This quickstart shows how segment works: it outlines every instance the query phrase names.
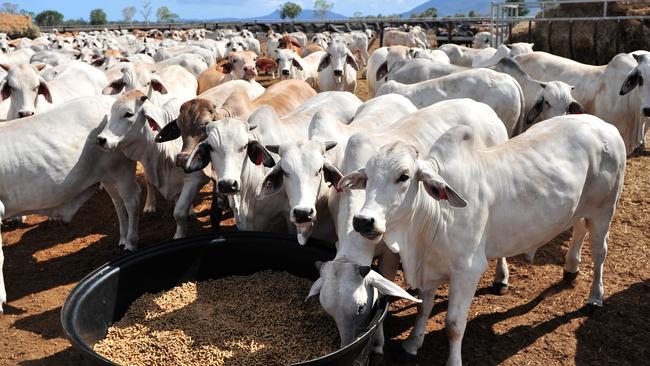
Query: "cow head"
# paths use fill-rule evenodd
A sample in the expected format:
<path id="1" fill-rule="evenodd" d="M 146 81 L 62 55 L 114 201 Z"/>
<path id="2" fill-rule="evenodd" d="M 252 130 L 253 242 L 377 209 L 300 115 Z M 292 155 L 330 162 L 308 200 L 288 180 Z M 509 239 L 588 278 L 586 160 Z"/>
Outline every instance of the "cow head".
<path id="1" fill-rule="evenodd" d="M 313 36 L 312 41 L 314 43 L 319 46 L 324 50 L 327 51 L 328 47 L 328 43 L 330 42 L 330 37 L 322 33 L 318 33 Z"/>
<path id="2" fill-rule="evenodd" d="M 228 61 L 222 64 L 224 73 L 231 73 L 234 79 L 254 80 L 257 76 L 256 63 L 257 65 L 257 55 L 251 51 L 242 51 L 238 52 L 229 52 L 227 59 Z"/>
<path id="3" fill-rule="evenodd" d="M 533 106 L 526 116 L 526 120 L 527 124 L 531 124 L 541 116 L 540 120 L 545 120 L 557 116 L 568 114 L 580 114 L 585 113 L 584 108 L 572 96 L 571 92 L 575 87 L 560 81 L 553 81 L 551 82 L 538 82 L 543 87 L 538 95 Z"/>
<path id="4" fill-rule="evenodd" d="M 226 48 L 228 52 L 236 52 L 245 51 L 246 47 L 242 37 L 236 36 L 230 39 L 226 44 Z"/>
<path id="5" fill-rule="evenodd" d="M 376 72 L 375 76 L 375 80 L 379 81 L 392 71 L 397 63 L 403 60 L 410 59 L 412 58 L 411 49 L 405 46 L 398 45 L 396 46 L 392 46 L 387 48 L 387 54 L 386 59 L 379 67 Z"/>
<path id="6" fill-rule="evenodd" d="M 650 117 L 650 83 L 647 82 L 650 80 L 650 53 L 645 53 L 643 54 L 633 54 L 633 56 L 637 62 L 637 66 L 626 76 L 620 91 L 620 95 L 626 95 L 636 88 L 638 88 L 640 96 L 640 113 L 646 117 Z"/>
<path id="7" fill-rule="evenodd" d="M 342 175 L 334 165 L 325 157 L 325 153 L 336 146 L 336 142 L 300 141 L 301 142 L 278 145 L 266 145 L 267 150 L 280 155 L 280 159 L 266 176 L 256 192 L 258 199 L 263 199 L 283 189 L 286 191 L 289 200 L 290 212 L 290 220 L 296 225 L 299 243 L 304 245 L 309 237 L 317 216 L 316 203 L 320 196 L 323 184 L 330 184 L 336 186 Z"/>
<path id="8" fill-rule="evenodd" d="M 344 40 L 340 39 L 335 39 L 328 44 L 328 50 L 321 60 L 318 67 L 318 73 L 329 67 L 331 67 L 334 78 L 340 82 L 348 65 L 350 65 L 354 70 L 358 70 L 359 66 Z"/>
<path id="9" fill-rule="evenodd" d="M 287 79 L 291 77 L 292 71 L 294 67 L 299 70 L 303 70 L 303 62 L 301 58 L 296 54 L 294 50 L 290 49 L 276 49 L 277 59 L 275 60 L 278 66 L 279 72 L 280 70 L 281 79 Z"/>
<path id="10" fill-rule="evenodd" d="M 44 64 L 23 64 L 10 66 L 1 63 L 0 66 L 8 73 L 0 84 L 0 93 L 2 101 L 11 97 L 11 103 L 9 119 L 13 119 L 31 116 L 35 113 L 38 95 L 42 95 L 48 103 L 52 103 L 52 96 L 46 80 L 38 73 L 47 66 Z"/>
<path id="11" fill-rule="evenodd" d="M 170 141 L 182 136 L 183 143 L 181 151 L 176 156 L 176 165 L 184 168 L 191 153 L 196 146 L 207 137 L 206 127 L 210 122 L 220 119 L 217 108 L 213 103 L 206 99 L 196 98 L 181 104 L 180 113 L 177 119 L 168 123 L 165 127 L 161 129 L 155 139 L 159 143 Z"/>
<path id="12" fill-rule="evenodd" d="M 437 200 L 446 201 L 453 207 L 465 207 L 468 203 L 458 195 L 437 173 L 429 162 L 418 160 L 418 151 L 412 146 L 401 142 L 397 142 L 382 147 L 367 163 L 366 167 L 344 176 L 339 183 L 339 189 L 366 189 L 365 201 L 361 210 L 353 217 L 353 229 L 367 239 L 377 243 L 382 239 L 386 231 L 388 218 L 392 220 L 400 216 L 399 214 L 407 211 L 412 212 L 412 208 L 406 206 L 404 202 L 414 203 L 417 197 L 420 182 L 422 182 L 428 194 Z M 395 252 L 399 251 L 398 243 L 387 243 L 389 248 Z"/>
<path id="13" fill-rule="evenodd" d="M 227 118 L 220 121 L 210 123 L 207 127 L 207 139 L 196 146 L 190 155 L 185 166 L 185 171 L 189 173 L 204 168 L 210 161 L 215 176 L 219 177 L 217 184 L 218 192 L 230 195 L 238 194 L 242 188 L 241 174 L 248 158 L 255 164 L 271 167 L 276 164 L 270 154 L 250 132 L 256 126 L 250 126 L 247 122 L 232 118 Z"/>
<path id="14" fill-rule="evenodd" d="M 368 320 L 372 313 L 372 309 L 378 297 L 378 293 L 390 296 L 401 297 L 418 303 L 422 301 L 413 297 L 400 287 L 371 269 L 369 265 L 361 265 L 341 259 L 335 260 L 323 263 L 316 263 L 319 270 L 320 276 L 311 287 L 308 297 L 318 295 L 322 307 L 335 320 L 340 336 L 341 348 L 353 342 L 361 333 L 363 324 L 367 324 Z"/>
<path id="15" fill-rule="evenodd" d="M 480 33 L 476 33 L 472 42 L 472 47 L 477 49 L 481 49 L 485 48 L 490 47 L 491 35 L 489 32 L 478 32 Z"/>
<path id="16" fill-rule="evenodd" d="M 96 140 L 98 146 L 104 150 L 110 151 L 116 149 L 122 144 L 128 146 L 136 141 L 144 139 L 153 142 L 154 136 L 164 123 L 157 114 L 152 110 L 156 108 L 151 104 L 146 95 L 139 90 L 133 90 L 125 93 L 118 98 L 111 107 L 111 112 L 109 120 L 103 130 L 98 136 Z"/>
<path id="17" fill-rule="evenodd" d="M 113 95 L 121 93 L 123 91 L 139 90 L 149 97 L 152 97 L 155 91 L 161 94 L 167 94 L 168 91 L 163 81 L 155 70 L 151 70 L 144 67 L 136 67 L 131 63 L 125 63 L 121 70 L 122 74 L 121 78 L 110 82 L 103 90 L 102 93 L 106 95 Z"/>

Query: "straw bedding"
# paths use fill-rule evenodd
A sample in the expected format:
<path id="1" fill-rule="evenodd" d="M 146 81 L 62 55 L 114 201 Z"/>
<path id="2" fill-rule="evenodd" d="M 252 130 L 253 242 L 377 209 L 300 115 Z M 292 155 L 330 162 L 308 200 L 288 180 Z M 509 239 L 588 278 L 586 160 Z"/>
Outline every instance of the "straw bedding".
<path id="1" fill-rule="evenodd" d="M 109 329 L 106 338 L 95 345 L 95 351 L 119 365 L 234 365 L 283 365 L 312 359 L 334 351 L 338 345 L 338 337 L 335 324 L 315 300 L 304 301 L 312 282 L 283 272 L 264 271 L 249 276 L 231 277 L 200 282 L 187 282 L 168 291 L 155 294 L 145 294 L 132 304 L 123 318 Z"/>

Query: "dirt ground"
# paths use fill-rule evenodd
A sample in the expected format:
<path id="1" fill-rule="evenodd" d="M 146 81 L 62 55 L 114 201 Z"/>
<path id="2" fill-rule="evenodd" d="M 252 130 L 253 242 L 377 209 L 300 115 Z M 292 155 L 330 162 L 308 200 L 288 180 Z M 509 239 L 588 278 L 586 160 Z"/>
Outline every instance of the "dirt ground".
<path id="1" fill-rule="evenodd" d="M 570 232 L 562 234 L 539 250 L 532 265 L 519 258 L 510 258 L 511 289 L 502 297 L 490 294 L 493 266 L 484 275 L 471 308 L 463 345 L 463 358 L 467 365 L 642 365 L 650 362 L 650 199 L 650 153 L 630 157 L 628 161 L 624 191 L 610 232 L 608 257 L 605 264 L 604 281 L 606 297 L 604 308 L 589 317 L 580 310 L 588 295 L 592 272 L 588 244 L 584 248 L 582 269 L 574 287 L 561 283 L 564 256 L 570 237 Z M 82 360 L 64 337 L 60 325 L 60 310 L 64 299 L 77 282 L 97 267 L 119 255 L 116 245 L 119 236 L 114 207 L 105 193 L 100 193 L 84 205 L 70 225 L 50 223 L 42 216 L 29 216 L 25 224 L 8 223 L 2 226 L 8 299 L 4 315 L 0 316 L 0 365 L 78 365 Z M 444 287 L 440 292 L 430 317 L 423 348 L 417 358 L 420 365 L 442 365 L 446 360 L 448 349 L 444 327 L 447 293 Z M 384 364 L 393 365 L 392 358 L 411 329 L 415 315 L 415 306 L 399 301 L 392 304 L 386 327 L 387 342 Z M 159 197 L 158 214 L 142 217 L 140 223 L 141 246 L 146 247 L 171 238 L 174 230 L 172 204 Z M 210 186 L 203 189 L 197 208 L 198 220 L 191 224 L 191 234 L 207 233 L 209 229 Z M 356 93 L 364 99 L 368 96 L 364 80 Z M 229 219 L 223 223 L 232 229 L 233 221 Z"/>

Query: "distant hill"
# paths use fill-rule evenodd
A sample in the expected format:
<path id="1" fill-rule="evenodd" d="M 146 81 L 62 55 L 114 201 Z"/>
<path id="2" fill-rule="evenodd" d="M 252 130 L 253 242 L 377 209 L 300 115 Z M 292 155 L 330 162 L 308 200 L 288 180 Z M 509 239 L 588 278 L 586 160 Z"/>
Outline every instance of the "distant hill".
<path id="1" fill-rule="evenodd" d="M 319 17 L 314 14 L 314 10 L 310 9 L 304 9 L 300 14 L 295 20 L 310 20 L 319 19 Z M 245 20 L 281 20 L 280 13 L 281 11 L 277 10 L 269 14 L 263 16 L 250 18 Z M 344 15 L 328 11 L 325 16 L 325 19 L 347 19 L 348 17 Z M 284 19 L 288 21 L 290 19 Z"/>
<path id="2" fill-rule="evenodd" d="M 467 0 L 463 1 L 451 0 L 430 0 L 410 10 L 400 14 L 402 17 L 407 18 L 413 13 L 418 14 L 432 7 L 436 8 L 438 11 L 438 17 L 447 16 L 452 16 L 459 12 L 466 14 L 471 10 L 477 11 L 480 15 L 485 15 L 489 14 L 490 2 L 486 0 Z"/>

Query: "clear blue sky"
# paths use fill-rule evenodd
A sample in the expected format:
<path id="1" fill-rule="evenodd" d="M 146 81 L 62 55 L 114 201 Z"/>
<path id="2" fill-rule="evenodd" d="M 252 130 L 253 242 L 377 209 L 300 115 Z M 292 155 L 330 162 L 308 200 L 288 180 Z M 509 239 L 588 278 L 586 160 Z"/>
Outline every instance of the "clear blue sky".
<path id="1" fill-rule="evenodd" d="M 288 0 L 151 0 L 153 10 L 152 18 L 155 18 L 155 10 L 160 6 L 166 6 L 182 18 L 189 19 L 233 18 L 246 18 L 265 15 L 272 12 Z M 122 20 L 121 9 L 132 5 L 140 8 L 141 0 L 79 0 L 75 1 L 59 0 L 10 0 L 10 2 L 19 4 L 19 8 L 29 10 L 36 13 L 48 9 L 56 10 L 64 14 L 65 19 L 88 18 L 91 10 L 97 8 L 103 8 L 107 13 L 109 20 Z M 334 4 L 332 11 L 349 16 L 359 10 L 364 14 L 388 14 L 405 12 L 427 0 L 328 0 Z M 305 9 L 312 9 L 313 0 L 291 0 L 298 3 Z M 138 12 L 136 19 L 141 21 L 142 17 Z"/>

